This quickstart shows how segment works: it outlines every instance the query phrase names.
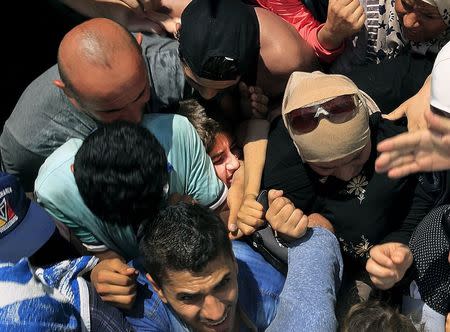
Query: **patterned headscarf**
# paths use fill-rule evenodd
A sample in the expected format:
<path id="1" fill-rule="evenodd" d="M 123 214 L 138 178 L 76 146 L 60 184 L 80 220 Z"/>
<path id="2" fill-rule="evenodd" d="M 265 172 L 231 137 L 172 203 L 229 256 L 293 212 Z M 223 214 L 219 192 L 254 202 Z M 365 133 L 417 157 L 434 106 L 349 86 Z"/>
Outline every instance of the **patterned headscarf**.
<path id="1" fill-rule="evenodd" d="M 390 59 L 396 57 L 404 48 L 410 42 L 403 36 L 399 18 L 395 10 L 395 0 L 360 0 L 366 13 L 366 20 L 365 25 L 357 35 L 352 40 L 347 42 L 347 46 L 344 53 L 335 60 L 330 69 L 332 73 L 344 73 L 349 71 L 356 65 L 360 65 L 366 63 L 379 63 L 385 59 Z M 450 40 L 450 28 L 447 28 L 441 35 L 430 41 L 422 42 L 411 42 L 412 51 L 423 55 L 429 52 L 437 54 L 442 47 Z M 438 8 L 439 11 L 445 23 L 450 26 L 450 0 L 422 0 Z"/>
<path id="2" fill-rule="evenodd" d="M 440 51 L 445 44 L 450 41 L 450 0 L 421 0 L 437 8 L 442 18 L 447 26 L 449 26 L 443 33 L 434 39 L 429 41 L 423 42 L 412 42 L 411 45 L 413 51 L 423 55 L 428 52 L 436 54 Z"/>

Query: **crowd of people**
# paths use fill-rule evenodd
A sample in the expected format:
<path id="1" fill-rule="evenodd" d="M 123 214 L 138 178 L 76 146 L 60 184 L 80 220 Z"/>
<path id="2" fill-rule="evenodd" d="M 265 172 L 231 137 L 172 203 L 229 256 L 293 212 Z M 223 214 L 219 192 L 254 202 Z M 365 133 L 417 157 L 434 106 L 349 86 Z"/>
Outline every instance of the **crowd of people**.
<path id="1" fill-rule="evenodd" d="M 0 331 L 438 331 L 450 332 L 450 99 L 450 0 L 64 0 L 60 1 L 87 19 L 72 28 L 60 42 L 56 63 L 27 86 L 4 126 L 0 138 Z"/>

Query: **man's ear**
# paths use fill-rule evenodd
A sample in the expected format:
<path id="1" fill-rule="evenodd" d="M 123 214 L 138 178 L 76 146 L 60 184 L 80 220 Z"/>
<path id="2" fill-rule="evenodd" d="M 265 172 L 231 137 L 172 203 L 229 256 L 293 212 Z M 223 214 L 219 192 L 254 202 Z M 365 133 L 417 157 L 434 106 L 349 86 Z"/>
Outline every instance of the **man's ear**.
<path id="1" fill-rule="evenodd" d="M 65 90 L 66 87 L 64 83 L 60 80 L 56 79 L 57 80 L 53 80 L 53 84 L 57 87 L 63 90 Z"/>
<path id="2" fill-rule="evenodd" d="M 55 86 L 62 90 L 74 107 L 81 111 L 83 110 L 79 103 L 72 93 L 61 80 L 54 80 L 52 81 Z"/>
<path id="3" fill-rule="evenodd" d="M 165 296 L 164 295 L 162 290 L 149 274 L 147 272 L 146 277 L 149 281 L 155 291 L 163 302 L 166 303 L 168 302 Z"/>
<path id="4" fill-rule="evenodd" d="M 142 43 L 143 38 L 142 33 L 141 34 L 140 32 L 136 34 L 135 37 L 136 40 L 139 45 L 143 44 Z"/>
<path id="5" fill-rule="evenodd" d="M 52 81 L 55 86 L 62 90 L 63 90 L 64 94 L 70 98 L 73 98 L 73 95 L 69 90 L 63 81 L 58 79 L 56 79 Z"/>

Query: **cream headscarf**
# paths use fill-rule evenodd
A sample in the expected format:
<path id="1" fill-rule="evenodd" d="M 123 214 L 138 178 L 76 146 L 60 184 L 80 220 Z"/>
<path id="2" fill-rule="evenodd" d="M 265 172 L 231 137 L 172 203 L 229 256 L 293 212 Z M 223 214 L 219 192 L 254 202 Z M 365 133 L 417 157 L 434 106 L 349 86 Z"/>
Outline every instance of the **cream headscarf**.
<path id="1" fill-rule="evenodd" d="M 283 100 L 282 109 L 282 115 L 284 123 L 301 157 L 304 162 L 326 162 L 341 159 L 364 148 L 370 139 L 369 114 L 380 111 L 374 101 L 366 94 L 357 88 L 355 84 L 347 77 L 340 75 L 327 75 L 320 72 L 309 73 L 303 72 L 294 72 L 288 81 Z M 319 119 L 319 124 L 313 131 L 299 135 L 290 127 L 287 116 L 292 111 L 298 108 L 317 103 L 331 98 L 350 94 L 356 94 L 360 101 L 359 110 L 355 117 L 344 123 L 338 124 L 332 123 L 326 118 Z"/>

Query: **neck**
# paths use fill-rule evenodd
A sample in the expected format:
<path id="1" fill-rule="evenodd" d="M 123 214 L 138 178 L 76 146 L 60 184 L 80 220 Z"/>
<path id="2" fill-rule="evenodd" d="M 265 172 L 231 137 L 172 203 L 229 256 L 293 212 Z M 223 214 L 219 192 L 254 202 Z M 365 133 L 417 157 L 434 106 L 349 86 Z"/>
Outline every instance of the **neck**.
<path id="1" fill-rule="evenodd" d="M 235 332 L 239 332 L 240 330 L 240 323 L 241 321 L 239 305 L 236 306 L 236 311 L 235 316 L 234 323 L 232 331 Z"/>

